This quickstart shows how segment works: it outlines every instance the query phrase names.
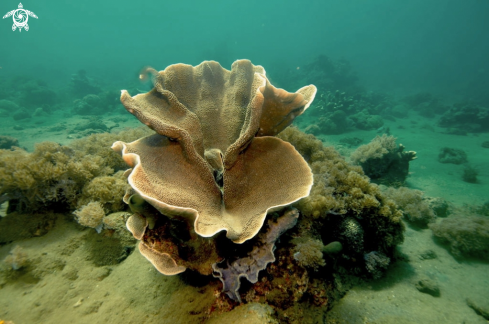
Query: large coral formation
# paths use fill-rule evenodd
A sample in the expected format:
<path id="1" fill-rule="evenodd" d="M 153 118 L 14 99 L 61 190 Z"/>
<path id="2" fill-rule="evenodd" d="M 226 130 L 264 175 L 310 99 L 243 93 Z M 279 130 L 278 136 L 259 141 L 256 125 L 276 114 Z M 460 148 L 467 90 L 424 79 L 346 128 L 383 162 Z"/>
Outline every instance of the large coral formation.
<path id="1" fill-rule="evenodd" d="M 113 148 L 121 153 L 124 159 L 132 169 L 128 179 L 134 191 L 168 218 L 184 220 L 201 237 L 211 237 L 223 230 L 234 243 L 242 243 L 254 237 L 262 227 L 268 211 L 294 202 L 308 195 L 312 184 L 312 176 L 309 167 L 293 146 L 273 136 L 282 131 L 311 104 L 317 89 L 312 85 L 304 87 L 293 93 L 273 87 L 266 78 L 264 69 L 246 60 L 240 60 L 233 63 L 231 71 L 223 69 L 217 62 L 207 61 L 195 67 L 182 64 L 173 65 L 160 72 L 149 70 L 154 76 L 154 89 L 147 93 L 130 97 L 126 91 L 122 92 L 121 100 L 127 110 L 157 133 L 129 144 L 122 142 L 114 143 Z M 168 252 L 163 244 L 148 241 L 145 234 L 140 249 L 148 259 L 167 258 Z M 187 266 L 192 268 L 192 264 L 187 261 Z"/>
<path id="2" fill-rule="evenodd" d="M 416 159 L 416 154 L 413 150 L 405 152 L 403 144 L 396 145 L 396 138 L 385 134 L 381 136 L 377 136 L 368 144 L 361 146 L 351 154 L 350 158 L 353 163 L 360 165 L 363 169 L 366 175 L 370 177 L 374 181 L 390 185 L 398 185 L 403 183 L 407 177 L 409 172 L 409 162 Z"/>
<path id="3" fill-rule="evenodd" d="M 237 301 L 267 303 L 275 309 L 280 320 L 286 322 L 303 319 L 312 307 L 329 307 L 355 282 L 353 275 L 380 276 L 392 259 L 395 246 L 403 241 L 401 213 L 393 201 L 384 196 L 377 185 L 371 184 L 360 167 L 350 165 L 332 148 L 326 148 L 315 137 L 288 126 L 312 101 L 312 86 L 292 95 L 272 87 L 268 82 L 261 67 L 252 66 L 248 61 L 238 61 L 231 71 L 224 70 L 216 62 L 208 62 L 198 67 L 179 65 L 159 73 L 152 71 L 155 78 L 155 89 L 133 98 L 123 93 L 123 103 L 139 118 L 158 132 L 130 144 L 120 143 L 115 146 L 123 151 L 123 157 L 134 167 L 125 173 L 117 172 L 125 168 L 121 158 L 107 147 L 112 140 L 131 141 L 150 133 L 139 131 L 130 131 L 123 134 L 96 134 L 67 146 L 50 143 L 40 151 L 29 153 L 17 149 L 13 152 L 21 163 L 16 166 L 9 150 L 0 159 L 5 162 L 0 169 L 0 178 L 8 181 L 0 184 L 3 199 L 28 209 L 62 206 L 81 215 L 84 205 L 97 206 L 99 219 L 87 219 L 87 224 L 105 227 L 104 235 L 118 235 L 121 221 L 126 219 L 126 213 L 110 213 L 124 208 L 118 200 L 126 185 L 124 180 L 130 173 L 129 182 L 145 185 L 128 190 L 124 198 L 133 213 L 125 225 L 139 242 L 139 250 L 161 273 L 176 274 L 186 270 L 185 277 L 201 274 L 221 276 L 225 290 L 233 299 L 223 294 L 217 296 L 215 307 L 225 311 L 237 305 Z M 199 224 L 195 213 L 173 203 L 195 193 L 194 206 L 200 206 L 212 197 L 211 207 L 224 203 L 226 207 L 219 210 L 220 231 L 205 229 L 217 222 Z M 35 172 L 33 184 L 27 190 L 11 184 L 7 175 L 16 172 L 31 174 L 25 165 L 32 165 L 35 161 L 42 167 Z M 173 199 L 164 205 L 144 194 L 162 191 Z M 65 170 L 68 164 L 81 166 L 75 174 L 63 172 L 52 178 L 46 174 L 60 169 Z M 34 186 L 42 194 L 66 184 L 70 190 L 56 190 L 57 196 L 33 195 Z M 212 87 L 205 87 L 209 72 L 213 72 L 212 84 L 222 88 L 222 92 L 213 92 Z M 243 211 L 248 221 L 237 222 L 233 217 L 235 210 Z M 204 87 L 186 97 L 184 89 L 196 84 Z M 294 202 L 299 214 L 292 207 L 280 212 L 274 208 Z M 226 109 L 217 111 L 215 102 L 227 101 Z M 176 114 L 175 124 L 171 124 L 165 112 Z M 168 183 L 151 188 L 145 186 L 163 180 Z M 201 112 L 196 105 L 199 100 L 203 102 L 205 110 Z M 206 112 L 221 113 L 215 119 Z M 144 170 L 148 180 L 134 179 L 143 175 Z M 187 187 L 197 187 L 198 191 L 185 191 Z M 230 86 L 234 95 L 224 95 Z M 214 123 L 212 127 L 200 127 L 204 123 Z M 12 217 L 7 216 L 2 222 L 7 224 Z M 240 281 L 241 277 L 248 278 L 250 282 Z M 210 285 L 221 285 L 215 279 Z M 310 197 L 297 200 L 310 192 Z M 82 163 L 96 159 L 97 163 Z M 164 152 L 153 154 L 158 148 Z M 157 109 L 160 104 L 167 110 Z M 134 156 L 142 153 L 139 160 Z"/>

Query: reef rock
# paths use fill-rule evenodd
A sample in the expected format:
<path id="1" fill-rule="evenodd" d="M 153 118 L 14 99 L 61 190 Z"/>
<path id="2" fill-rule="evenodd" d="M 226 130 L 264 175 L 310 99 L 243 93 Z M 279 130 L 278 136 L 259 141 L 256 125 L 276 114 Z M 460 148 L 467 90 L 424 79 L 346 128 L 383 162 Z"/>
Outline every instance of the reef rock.
<path id="1" fill-rule="evenodd" d="M 381 136 L 377 136 L 368 144 L 360 146 L 351 154 L 350 158 L 353 163 L 361 166 L 367 176 L 376 182 L 388 185 L 398 185 L 404 183 L 409 173 L 409 163 L 416 158 L 416 152 L 412 151 L 404 151 L 404 146 L 401 144 L 397 145 L 395 137 L 384 134 Z"/>

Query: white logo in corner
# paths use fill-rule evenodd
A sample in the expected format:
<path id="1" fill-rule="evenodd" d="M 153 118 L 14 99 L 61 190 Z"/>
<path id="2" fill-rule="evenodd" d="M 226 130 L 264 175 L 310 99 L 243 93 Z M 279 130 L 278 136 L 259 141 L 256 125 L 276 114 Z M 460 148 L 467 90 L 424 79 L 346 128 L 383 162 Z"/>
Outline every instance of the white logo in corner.
<path id="1" fill-rule="evenodd" d="M 13 21 L 14 23 L 12 26 L 12 31 L 14 31 L 18 28 L 20 33 L 23 27 L 27 32 L 29 29 L 29 27 L 27 23 L 28 21 L 28 16 L 30 16 L 37 19 L 38 18 L 33 12 L 23 9 L 23 4 L 19 2 L 18 9 L 8 12 L 5 16 L 4 14 L 3 19 L 7 18 L 11 16 L 13 17 Z"/>

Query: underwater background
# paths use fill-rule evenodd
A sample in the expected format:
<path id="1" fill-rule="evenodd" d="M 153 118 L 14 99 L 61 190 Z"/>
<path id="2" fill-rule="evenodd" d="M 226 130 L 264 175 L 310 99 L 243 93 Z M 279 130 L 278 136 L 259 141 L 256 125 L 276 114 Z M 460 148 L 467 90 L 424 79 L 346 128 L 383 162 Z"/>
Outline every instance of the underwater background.
<path id="1" fill-rule="evenodd" d="M 23 7 L 38 17 L 28 16 L 28 29 L 12 30 L 14 15 L 0 20 L 0 293 L 0 323 L 127 323 L 238 323 L 247 315 L 251 323 L 486 323 L 489 319 L 489 48 L 489 2 L 484 0 L 254 1 L 78 1 L 37 1 L 22 2 Z M 277 243 L 277 268 L 294 262 L 290 281 L 266 285 L 263 278 L 280 277 L 274 268 L 261 271 L 259 284 L 242 283 L 242 305 L 222 293 L 222 281 L 185 275 L 163 276 L 141 255 L 124 223 L 130 211 L 122 201 L 127 182 L 121 172 L 128 167 L 109 148 L 115 140 L 132 141 L 149 133 L 120 103 L 120 90 L 127 89 L 132 96 L 152 90 L 152 82 L 138 80 L 142 69 L 149 66 L 159 71 L 179 62 L 195 66 L 206 60 L 215 60 L 228 70 L 237 59 L 246 59 L 265 68 L 267 78 L 274 86 L 291 92 L 313 83 L 318 89 L 313 104 L 279 137 L 292 143 L 312 168 L 316 180 L 310 197 L 295 204 L 304 219 L 325 232 L 306 235 L 304 222 Z M 332 186 L 340 169 L 371 178 L 372 186 L 344 180 L 345 186 L 362 190 L 403 215 L 398 228 L 393 219 L 378 225 L 383 234 L 376 234 L 368 217 L 381 212 L 362 206 L 362 212 L 353 213 L 355 200 L 346 202 L 345 214 L 333 208 L 321 187 Z M 366 248 L 358 250 L 346 246 L 353 238 L 346 226 L 361 226 Z M 104 221 L 83 220 L 84 208 L 96 201 Z M 0 16 L 19 8 L 19 2 L 1 1 Z M 313 152 L 319 152 L 335 163 L 319 168 Z M 342 242 L 343 250 L 338 254 L 326 251 L 329 243 Z M 276 286 L 296 281 L 280 295 Z M 329 221 L 338 214 L 347 215 L 340 221 Z M 390 234 L 393 242 L 383 243 Z M 309 259 L 297 257 L 310 253 Z"/>

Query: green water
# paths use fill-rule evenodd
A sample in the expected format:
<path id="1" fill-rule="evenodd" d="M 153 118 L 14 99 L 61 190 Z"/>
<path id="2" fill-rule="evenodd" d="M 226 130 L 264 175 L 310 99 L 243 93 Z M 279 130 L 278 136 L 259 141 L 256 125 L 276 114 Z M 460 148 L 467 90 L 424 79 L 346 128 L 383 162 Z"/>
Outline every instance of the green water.
<path id="1" fill-rule="evenodd" d="M 205 60 L 215 60 L 228 70 L 236 59 L 249 59 L 253 64 L 263 66 L 271 83 L 292 92 L 307 84 L 316 84 L 318 91 L 314 103 L 294 123 L 303 131 L 314 134 L 327 146 L 332 146 L 347 160 L 356 148 L 385 133 L 392 135 L 410 151 L 416 151 L 417 159 L 409 163 L 409 174 L 402 186 L 422 191 L 425 197 L 443 199 L 450 207 L 448 218 L 432 216 L 436 224 L 452 218 L 487 217 L 489 195 L 489 0 L 385 0 L 223 1 L 65 1 L 29 0 L 21 4 L 37 16 L 16 17 L 22 21 L 28 18 L 28 31 L 22 25 L 12 32 L 13 16 L 0 19 L 0 137 L 9 136 L 19 140 L 15 145 L 32 152 L 37 142 L 50 141 L 66 145 L 94 133 L 115 133 L 142 125 L 119 103 L 120 89 L 126 89 L 133 95 L 150 90 L 153 84 L 138 81 L 140 71 L 149 65 L 158 71 L 177 63 L 196 65 Z M 135 250 L 124 251 L 124 258 L 114 263 L 107 262 L 104 249 L 112 251 L 111 260 L 119 257 L 105 231 L 101 236 L 90 228 L 83 228 L 73 220 L 73 208 L 61 207 L 58 217 L 39 209 L 42 228 L 25 234 L 23 223 L 8 229 L 5 203 L 0 212 L 0 272 L 0 322 L 11 320 L 17 323 L 203 323 L 218 306 L 208 304 L 220 291 L 220 282 L 214 281 L 217 293 L 206 289 L 185 277 L 164 277 Z M 485 226 L 472 242 L 470 235 L 458 237 L 459 244 L 479 248 L 475 254 L 460 258 L 459 251 L 436 240 L 430 228 L 419 228 L 406 221 L 405 242 L 399 246 L 389 268 L 379 279 L 365 278 L 349 286 L 343 277 L 330 275 L 336 287 L 344 286 L 345 297 L 335 296 L 335 304 L 308 308 L 308 319 L 316 323 L 487 323 L 489 280 L 488 276 L 489 230 Z M 16 245 L 20 246 L 32 264 L 20 271 L 9 269 L 7 259 Z M 439 153 L 446 147 L 462 150 L 467 158 L 460 164 L 440 163 Z M 416 285 L 426 277 L 437 284 L 442 294 L 434 296 L 417 291 Z M 243 314 L 233 310 L 231 317 L 214 318 L 214 323 L 240 320 L 254 311 L 243 308 Z M 18 1 L 4 0 L 0 3 L 0 16 L 18 8 Z M 297 323 L 277 313 L 270 316 L 282 323 Z M 0 165 L 0 177 L 8 172 L 10 166 Z M 457 227 L 477 232 L 468 222 Z M 337 109 L 345 112 L 344 117 L 332 116 Z M 33 218 L 24 215 L 22 221 L 29 225 Z M 6 199 L 0 183 L 0 202 Z M 467 172 L 477 173 L 475 178 L 468 178 Z M 74 80 L 86 82 L 82 88 Z"/>

